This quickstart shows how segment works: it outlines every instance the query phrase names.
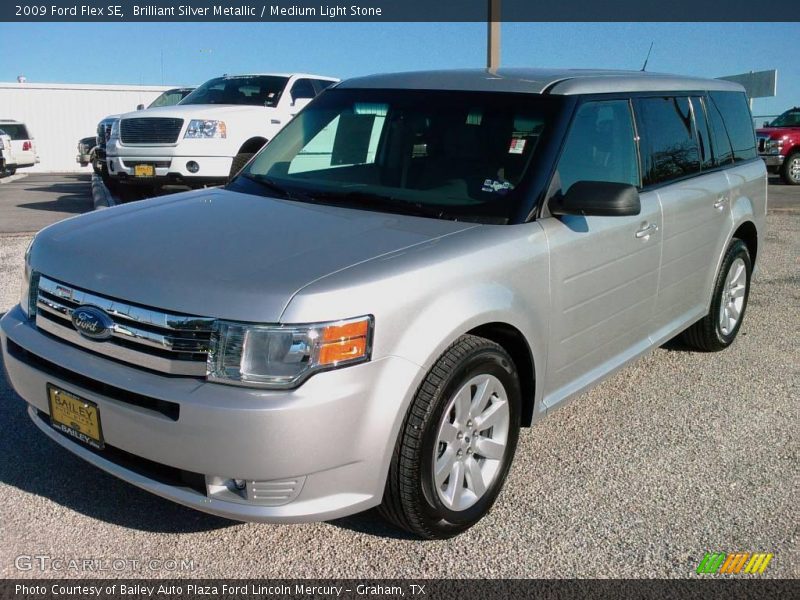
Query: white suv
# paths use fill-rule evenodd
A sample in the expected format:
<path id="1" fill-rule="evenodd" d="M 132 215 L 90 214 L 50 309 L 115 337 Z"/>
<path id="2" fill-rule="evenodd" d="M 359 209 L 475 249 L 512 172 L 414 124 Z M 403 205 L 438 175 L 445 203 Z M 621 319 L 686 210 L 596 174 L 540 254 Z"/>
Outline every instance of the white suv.
<path id="1" fill-rule="evenodd" d="M 26 125 L 19 121 L 8 119 L 0 119 L 0 128 L 11 138 L 11 157 L 6 170 L 8 174 L 13 174 L 17 168 L 22 168 L 34 166 L 39 160 L 34 141 Z"/>
<path id="2" fill-rule="evenodd" d="M 113 126 L 107 146 L 107 163 L 109 175 L 121 184 L 149 185 L 176 184 L 194 187 L 223 183 L 234 174 L 298 112 L 320 92 L 339 80 L 328 77 L 304 74 L 261 74 L 257 75 L 224 76 L 207 81 L 175 106 L 156 108 L 124 114 Z"/>

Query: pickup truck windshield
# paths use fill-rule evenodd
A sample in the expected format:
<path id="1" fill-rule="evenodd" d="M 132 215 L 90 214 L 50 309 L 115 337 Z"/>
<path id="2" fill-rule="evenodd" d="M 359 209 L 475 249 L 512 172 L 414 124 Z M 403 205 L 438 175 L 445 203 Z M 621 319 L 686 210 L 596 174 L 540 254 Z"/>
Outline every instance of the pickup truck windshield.
<path id="1" fill-rule="evenodd" d="M 236 77 L 222 77 L 213 79 L 200 86 L 177 104 L 184 105 L 211 104 L 246 105 L 272 107 L 276 106 L 289 78 L 280 76 L 238 76 Z"/>
<path id="2" fill-rule="evenodd" d="M 301 201 L 343 205 L 388 212 L 403 212 L 441 218 L 478 220 L 484 222 L 507 222 L 517 208 L 527 175 L 535 162 L 539 144 L 560 105 L 560 99 L 527 94 L 443 91 L 352 89 L 327 90 L 278 134 L 232 183 L 231 188 Z"/>
<path id="3" fill-rule="evenodd" d="M 772 127 L 800 127 L 800 110 L 791 110 L 784 113 L 772 121 L 770 125 Z"/>

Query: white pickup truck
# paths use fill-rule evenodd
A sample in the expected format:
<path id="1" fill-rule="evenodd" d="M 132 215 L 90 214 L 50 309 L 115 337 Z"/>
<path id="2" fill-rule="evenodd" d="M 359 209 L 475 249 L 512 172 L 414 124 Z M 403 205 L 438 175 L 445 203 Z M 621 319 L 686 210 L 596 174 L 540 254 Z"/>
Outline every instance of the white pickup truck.
<path id="1" fill-rule="evenodd" d="M 223 183 L 236 172 L 307 104 L 324 89 L 337 82 L 335 78 L 305 74 L 255 74 L 218 77 L 203 84 L 176 105 L 126 113 L 113 125 L 107 145 L 106 157 L 109 176 L 118 184 L 158 187 L 167 184 L 198 187 Z"/>

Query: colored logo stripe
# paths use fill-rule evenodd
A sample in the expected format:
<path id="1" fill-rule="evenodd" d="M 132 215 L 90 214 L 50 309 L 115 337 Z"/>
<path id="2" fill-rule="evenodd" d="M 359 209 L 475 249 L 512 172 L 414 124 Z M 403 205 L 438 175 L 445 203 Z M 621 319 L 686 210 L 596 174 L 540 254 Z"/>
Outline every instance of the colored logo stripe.
<path id="1" fill-rule="evenodd" d="M 737 574 L 741 573 L 744 567 L 744 573 L 751 574 L 762 574 L 773 557 L 772 553 L 736 553 L 728 554 L 721 552 L 717 553 L 706 553 L 696 572 L 699 574 L 721 573 L 722 574 Z"/>

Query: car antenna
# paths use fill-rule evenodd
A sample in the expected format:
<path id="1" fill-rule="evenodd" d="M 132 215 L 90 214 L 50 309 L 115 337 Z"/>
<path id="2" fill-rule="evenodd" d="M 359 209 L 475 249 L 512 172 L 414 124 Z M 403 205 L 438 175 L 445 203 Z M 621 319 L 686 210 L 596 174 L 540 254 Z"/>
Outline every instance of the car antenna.
<path id="1" fill-rule="evenodd" d="M 645 60 L 643 65 L 641 69 L 641 72 L 645 72 L 646 68 L 654 43 L 655 42 L 651 41 L 651 44 L 649 49 Z"/>

